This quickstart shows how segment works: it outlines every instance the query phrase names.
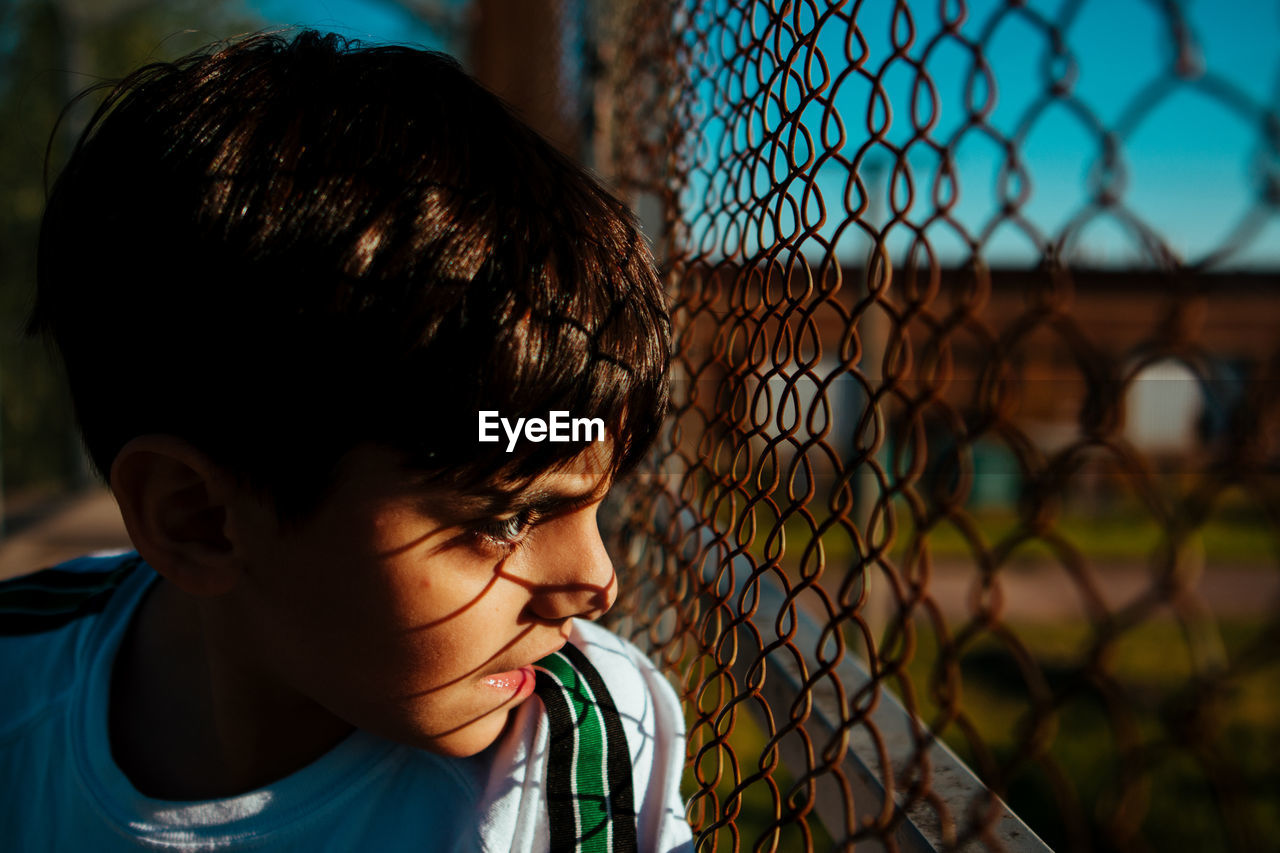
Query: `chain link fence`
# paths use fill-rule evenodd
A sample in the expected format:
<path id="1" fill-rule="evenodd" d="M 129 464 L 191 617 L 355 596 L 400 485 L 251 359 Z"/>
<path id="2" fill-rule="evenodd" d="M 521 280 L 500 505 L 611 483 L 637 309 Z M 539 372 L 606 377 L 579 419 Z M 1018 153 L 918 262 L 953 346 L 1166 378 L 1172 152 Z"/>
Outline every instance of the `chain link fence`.
<path id="1" fill-rule="evenodd" d="M 1280 8 L 1270 1 L 1086 0 L 538 0 L 518 17 L 498 2 L 400 4 L 501 48 L 470 59 L 570 153 L 588 159 L 640 212 L 670 284 L 676 344 L 672 411 L 649 466 L 611 497 L 611 541 L 624 580 L 613 623 L 650 651 L 682 689 L 690 735 L 685 789 L 700 850 L 1264 850 L 1280 848 L 1280 208 Z M 533 58 L 507 63 L 516 41 L 536 43 Z"/>
<path id="2" fill-rule="evenodd" d="M 676 338 L 673 410 L 650 469 L 615 495 L 614 549 L 627 574 L 614 620 L 659 659 L 683 690 L 690 732 L 686 789 L 700 850 L 904 849 L 1275 850 L 1280 823 L 1280 569 L 1277 565 L 1280 294 L 1280 15 L 1275 7 L 1141 2 L 766 2 L 762 0 L 636 0 L 590 6 L 597 167 L 641 210 L 670 282 Z"/>

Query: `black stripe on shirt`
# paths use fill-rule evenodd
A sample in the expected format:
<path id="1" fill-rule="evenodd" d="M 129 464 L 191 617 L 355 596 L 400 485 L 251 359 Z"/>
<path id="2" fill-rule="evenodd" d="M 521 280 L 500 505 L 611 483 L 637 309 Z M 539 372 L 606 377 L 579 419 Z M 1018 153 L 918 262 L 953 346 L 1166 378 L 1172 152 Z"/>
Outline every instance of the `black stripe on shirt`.
<path id="1" fill-rule="evenodd" d="M 49 569 L 0 583 L 0 636 L 15 636 L 35 634 L 55 630 L 79 618 L 101 611 L 125 577 L 142 562 L 137 554 L 127 557 L 113 569 L 93 572 L 79 572 L 56 569 Z"/>
<path id="2" fill-rule="evenodd" d="M 556 679 L 546 672 L 538 670 L 536 674 L 536 689 L 547 713 L 549 732 L 549 750 L 547 766 L 547 801 L 550 835 L 550 853 L 573 853 L 577 846 L 576 806 L 571 777 L 575 769 L 574 750 L 576 726 L 562 687 Z"/>

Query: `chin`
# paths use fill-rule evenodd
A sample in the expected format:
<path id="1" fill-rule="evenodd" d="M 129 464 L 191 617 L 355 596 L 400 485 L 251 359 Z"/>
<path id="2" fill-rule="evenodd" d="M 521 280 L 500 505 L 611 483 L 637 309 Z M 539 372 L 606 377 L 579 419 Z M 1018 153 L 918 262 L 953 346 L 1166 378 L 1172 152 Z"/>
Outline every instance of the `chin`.
<path id="1" fill-rule="evenodd" d="M 442 735 L 424 736 L 421 741 L 413 745 L 444 756 L 463 758 L 472 756 L 483 751 L 495 743 L 506 730 L 511 720 L 513 708 L 502 708 L 488 714 L 481 718 Z"/>

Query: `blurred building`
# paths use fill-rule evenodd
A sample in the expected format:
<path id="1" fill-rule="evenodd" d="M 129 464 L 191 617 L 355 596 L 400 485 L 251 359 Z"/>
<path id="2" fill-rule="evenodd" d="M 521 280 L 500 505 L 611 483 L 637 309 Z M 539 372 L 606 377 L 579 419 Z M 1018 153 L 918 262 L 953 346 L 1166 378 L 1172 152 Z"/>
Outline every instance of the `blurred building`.
<path id="1" fill-rule="evenodd" d="M 910 469 L 913 431 L 923 431 L 926 476 L 954 476 L 943 469 L 966 464 L 974 475 L 969 497 L 972 503 L 1012 503 L 1020 493 L 1023 467 L 1100 439 L 1119 441 L 1157 471 L 1200 470 L 1231 449 L 1242 419 L 1260 416 L 1244 409 L 1267 397 L 1280 325 L 1277 273 L 1264 270 L 1202 273 L 1079 268 L 1054 273 L 1006 269 L 942 269 L 933 280 L 900 268 L 879 298 L 869 302 L 859 269 L 799 263 L 790 268 L 746 272 L 724 263 L 695 278 L 714 301 L 683 305 L 693 319 L 685 344 L 702 368 L 696 377 L 700 395 L 715 394 L 717 409 L 759 448 L 770 442 L 786 459 L 821 442 L 847 461 L 881 429 L 878 462 L 891 472 Z M 1078 478 L 1082 488 L 1106 488 L 1097 481 L 1124 467 L 1118 457 L 1100 453 Z M 1262 414 L 1267 423 L 1245 430 L 1271 439 L 1252 453 L 1273 460 L 1280 445 L 1280 410 Z M 888 430 L 868 416 L 868 395 L 879 393 L 876 407 Z M 820 469 L 829 453 L 808 453 Z"/>

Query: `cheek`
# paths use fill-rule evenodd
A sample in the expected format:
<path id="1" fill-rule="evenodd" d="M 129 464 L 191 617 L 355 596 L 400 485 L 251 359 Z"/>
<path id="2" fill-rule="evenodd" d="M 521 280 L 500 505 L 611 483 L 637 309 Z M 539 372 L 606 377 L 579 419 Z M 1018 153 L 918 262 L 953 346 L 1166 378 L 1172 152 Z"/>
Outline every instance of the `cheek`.
<path id="1" fill-rule="evenodd" d="M 452 677 L 469 665 L 478 665 L 509 640 L 520 629 L 515 620 L 520 606 L 508 584 L 487 568 L 462 570 L 447 561 L 435 560 L 380 566 L 372 589 L 350 590 L 351 598 L 361 602 L 358 615 L 353 613 L 352 629 L 364 635 L 352 637 L 352 645 L 379 659 L 367 662 L 373 668 L 393 667 L 417 683 Z"/>
<path id="2" fill-rule="evenodd" d="M 520 615 L 527 592 L 500 574 L 498 561 L 459 548 L 426 557 L 411 550 L 382 557 L 373 548 L 352 549 L 349 536 L 334 536 L 276 557 L 277 570 L 259 584 L 252 621 L 261 655 L 292 675 L 291 680 L 374 701 L 402 699 L 465 680 L 469 673 L 482 669 L 521 637 Z"/>
<path id="3" fill-rule="evenodd" d="M 292 681 L 313 685 L 361 680 L 363 672 L 381 669 L 394 645 L 390 638 L 400 632 L 395 591 L 381 567 L 356 554 L 337 549 L 298 549 L 276 555 L 269 568 L 253 578 L 242 598 L 241 621 L 234 629 L 265 666 L 273 666 Z"/>
<path id="4" fill-rule="evenodd" d="M 486 612 L 493 616 L 515 605 L 509 583 L 503 579 L 498 562 L 458 553 L 446 553 L 427 559 L 387 567 L 387 582 L 397 623 L 421 630 L 448 627 L 452 623 L 460 625 Z"/>

